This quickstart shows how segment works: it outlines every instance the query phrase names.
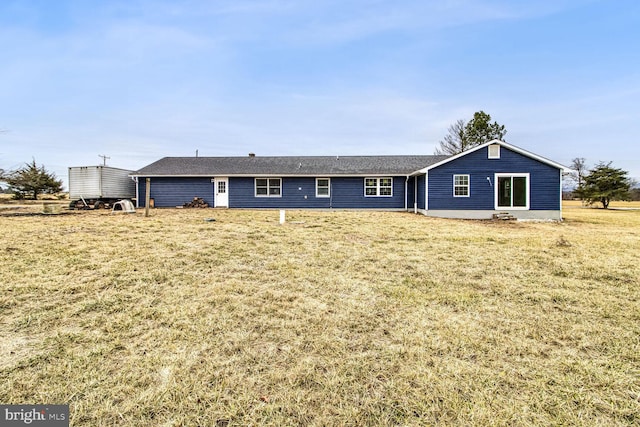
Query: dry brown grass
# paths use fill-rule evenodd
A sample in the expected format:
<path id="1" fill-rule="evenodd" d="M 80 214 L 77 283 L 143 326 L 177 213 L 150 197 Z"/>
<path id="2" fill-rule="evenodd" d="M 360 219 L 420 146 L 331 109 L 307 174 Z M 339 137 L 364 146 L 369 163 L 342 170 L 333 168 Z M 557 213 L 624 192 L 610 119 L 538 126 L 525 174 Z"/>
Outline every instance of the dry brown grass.
<path id="1" fill-rule="evenodd" d="M 403 213 L 359 212 L 288 212 L 289 224 L 278 225 L 278 211 L 154 210 L 151 217 L 90 212 L 59 216 L 0 217 L 0 319 L 0 403 L 70 403 L 72 426 L 285 425 L 640 425 L 640 293 L 639 286 L 640 211 L 565 209 L 565 223 L 527 223 L 444 220 Z"/>

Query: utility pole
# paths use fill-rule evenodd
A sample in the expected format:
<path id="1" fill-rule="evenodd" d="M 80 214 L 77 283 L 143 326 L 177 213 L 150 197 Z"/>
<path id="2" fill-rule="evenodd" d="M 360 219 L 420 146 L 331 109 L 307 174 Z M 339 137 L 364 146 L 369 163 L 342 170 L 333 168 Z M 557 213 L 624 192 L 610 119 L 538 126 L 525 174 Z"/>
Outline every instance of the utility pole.
<path id="1" fill-rule="evenodd" d="M 108 158 L 109 159 L 111 158 L 105 155 L 99 155 L 97 156 L 103 158 L 103 166 L 106 166 L 106 162 Z"/>

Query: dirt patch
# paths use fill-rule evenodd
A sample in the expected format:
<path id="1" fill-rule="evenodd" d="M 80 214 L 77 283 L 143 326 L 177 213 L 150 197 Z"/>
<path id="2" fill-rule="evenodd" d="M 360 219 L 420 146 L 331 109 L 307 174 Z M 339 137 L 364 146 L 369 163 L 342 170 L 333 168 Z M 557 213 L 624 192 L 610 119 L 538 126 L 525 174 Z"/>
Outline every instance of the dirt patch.
<path id="1" fill-rule="evenodd" d="M 0 348 L 0 369 L 2 369 L 16 365 L 21 360 L 28 357 L 32 357 L 37 353 L 36 349 L 41 340 L 35 337 L 19 336 L 10 336 L 3 339 L 3 344 Z"/>

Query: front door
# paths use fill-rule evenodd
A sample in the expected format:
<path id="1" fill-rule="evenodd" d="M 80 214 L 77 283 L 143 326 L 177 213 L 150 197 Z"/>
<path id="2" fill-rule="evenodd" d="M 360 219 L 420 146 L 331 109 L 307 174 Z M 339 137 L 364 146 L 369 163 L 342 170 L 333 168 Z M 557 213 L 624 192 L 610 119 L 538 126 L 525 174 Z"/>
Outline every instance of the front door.
<path id="1" fill-rule="evenodd" d="M 215 207 L 228 207 L 228 180 L 227 176 L 222 178 L 215 178 L 214 183 Z"/>

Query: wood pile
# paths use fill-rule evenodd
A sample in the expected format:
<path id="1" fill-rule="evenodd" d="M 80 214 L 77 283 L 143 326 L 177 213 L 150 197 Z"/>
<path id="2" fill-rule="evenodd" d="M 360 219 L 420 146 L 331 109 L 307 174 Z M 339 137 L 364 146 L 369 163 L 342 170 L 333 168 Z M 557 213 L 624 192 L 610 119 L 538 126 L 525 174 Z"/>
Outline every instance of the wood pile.
<path id="1" fill-rule="evenodd" d="M 188 202 L 183 205 L 184 208 L 207 208 L 210 206 L 203 199 L 198 197 L 194 197 L 193 201 Z"/>

